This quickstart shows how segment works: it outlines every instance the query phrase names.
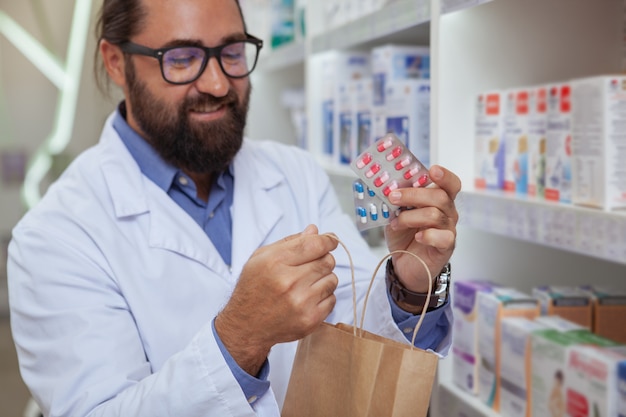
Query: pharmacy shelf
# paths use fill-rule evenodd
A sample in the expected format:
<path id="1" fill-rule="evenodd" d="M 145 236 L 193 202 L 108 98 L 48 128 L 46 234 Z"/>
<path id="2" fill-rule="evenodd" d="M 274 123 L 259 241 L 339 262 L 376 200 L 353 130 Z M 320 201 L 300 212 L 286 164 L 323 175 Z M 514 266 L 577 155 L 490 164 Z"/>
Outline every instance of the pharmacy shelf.
<path id="1" fill-rule="evenodd" d="M 452 359 L 449 355 L 448 357 L 439 361 L 438 369 L 439 391 L 439 397 L 437 406 L 439 410 L 439 414 L 443 416 L 457 416 L 461 415 L 471 417 L 500 417 L 500 414 L 482 402 L 475 396 L 459 388 L 453 381 Z"/>
<path id="2" fill-rule="evenodd" d="M 610 261 L 626 265 L 626 212 L 612 212 L 591 208 L 530 198 L 498 191 L 477 192 L 462 192 L 457 199 L 457 205 L 460 215 L 460 224 L 493 233 Z"/>
<path id="3" fill-rule="evenodd" d="M 360 48 L 366 48 L 377 42 L 408 42 L 412 44 L 428 44 L 430 33 L 430 0 L 398 0 L 377 11 L 313 37 L 311 41 L 311 53 L 317 53 L 335 49 Z"/>
<path id="4" fill-rule="evenodd" d="M 270 49 L 266 52 L 262 51 L 260 55 L 257 70 L 265 72 L 279 71 L 300 65 L 304 65 L 306 54 L 305 42 L 301 41 L 295 41 L 280 46 L 274 49 Z"/>

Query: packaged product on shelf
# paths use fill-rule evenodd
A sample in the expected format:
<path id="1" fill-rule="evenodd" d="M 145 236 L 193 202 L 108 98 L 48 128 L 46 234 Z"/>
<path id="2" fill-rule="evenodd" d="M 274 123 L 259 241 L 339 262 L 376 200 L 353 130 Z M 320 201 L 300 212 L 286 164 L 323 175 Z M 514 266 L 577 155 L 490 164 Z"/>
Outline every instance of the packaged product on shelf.
<path id="1" fill-rule="evenodd" d="M 539 301 L 529 295 L 515 289 L 507 288 L 495 288 L 490 292 L 478 292 L 478 347 L 480 360 L 478 370 L 478 398 L 496 411 L 500 411 L 500 393 L 501 389 L 500 382 L 501 358 L 501 323 L 504 318 L 511 317 L 523 317 L 531 320 L 539 316 L 540 312 Z"/>
<path id="2" fill-rule="evenodd" d="M 546 158 L 546 137 L 547 115 L 547 88 L 543 86 L 529 88 L 528 140 L 528 183 L 527 194 L 532 197 L 544 198 L 545 186 Z"/>
<path id="3" fill-rule="evenodd" d="M 559 83 L 548 86 L 548 93 L 547 123 L 546 132 L 546 180 L 545 199 L 565 203 L 571 203 L 572 164 L 571 143 L 571 85 L 567 83 Z"/>
<path id="4" fill-rule="evenodd" d="M 593 319 L 592 330 L 595 334 L 626 344 L 626 327 L 623 320 L 626 316 L 626 292 L 616 290 L 608 288 L 589 286 L 581 286 L 581 290 L 590 295 L 593 301 Z"/>
<path id="5" fill-rule="evenodd" d="M 272 23 L 271 30 L 271 44 L 272 48 L 276 48 L 280 46 L 294 41 L 295 37 L 295 26 L 294 21 L 295 15 L 294 0 L 271 0 L 271 14 Z"/>
<path id="6" fill-rule="evenodd" d="M 371 53 L 372 63 L 372 72 L 374 83 L 374 105 L 382 105 L 386 104 L 387 84 L 392 81 L 411 79 L 430 79 L 430 48 L 425 46 L 403 45 L 397 45 L 389 44 L 373 48 Z"/>
<path id="7" fill-rule="evenodd" d="M 624 416 L 618 412 L 620 404 L 620 396 L 619 375 L 620 367 L 626 367 L 626 351 L 587 345 L 578 345 L 570 348 L 567 357 L 567 366 L 565 372 L 565 396 L 567 415 L 574 416 Z"/>
<path id="8" fill-rule="evenodd" d="M 402 140 L 412 153 L 417 156 L 426 167 L 430 167 L 430 80 L 411 80 L 392 81 L 387 83 L 386 92 L 385 117 L 386 133 L 393 133 Z"/>
<path id="9" fill-rule="evenodd" d="M 611 340 L 596 335 L 587 330 L 575 330 L 563 332 L 555 329 L 547 329 L 533 332 L 531 336 L 531 345 L 532 358 L 531 362 L 532 374 L 532 416 L 566 415 L 565 376 L 569 349 L 573 346 L 582 344 L 606 347 L 615 347 L 619 345 Z"/>
<path id="10" fill-rule="evenodd" d="M 502 189 L 504 184 L 504 159 L 505 145 L 502 139 L 503 122 L 502 111 L 503 101 L 502 92 L 498 91 L 492 91 L 481 94 L 477 96 L 475 115 L 475 189 Z"/>
<path id="11" fill-rule="evenodd" d="M 500 379 L 500 414 L 509 417 L 531 417 L 531 402 L 532 385 L 531 362 L 531 336 L 532 332 L 548 328 L 544 324 L 521 317 L 502 318 L 501 360 Z"/>
<path id="12" fill-rule="evenodd" d="M 572 202 L 576 204 L 600 208 L 608 210 L 626 208 L 626 177 L 624 169 L 624 161 L 626 161 L 626 133 L 624 129 L 626 122 L 626 76 L 601 76 L 574 80 L 572 82 L 572 127 L 573 179 Z"/>
<path id="13" fill-rule="evenodd" d="M 336 145 L 334 136 L 335 126 L 335 115 L 337 94 L 338 86 L 349 81 L 360 79 L 370 76 L 370 53 L 353 51 L 333 51 L 325 53 L 321 57 L 321 98 L 323 133 L 322 153 L 325 157 L 334 161 L 339 161 L 339 152 Z"/>
<path id="14" fill-rule="evenodd" d="M 590 331 L 592 327 L 588 326 L 582 326 L 579 324 L 559 316 L 555 315 L 541 315 L 535 319 L 535 321 L 544 325 L 549 328 L 557 330 L 562 332 L 566 332 L 574 330 L 585 330 Z"/>
<path id="15" fill-rule="evenodd" d="M 354 81 L 353 108 L 355 112 L 354 119 L 356 123 L 356 155 L 360 154 L 372 144 L 374 143 L 375 139 L 373 134 L 372 119 L 373 82 L 372 77 L 367 77 L 360 80 Z"/>
<path id="16" fill-rule="evenodd" d="M 477 303 L 477 292 L 488 292 L 494 287 L 494 283 L 474 280 L 460 281 L 456 280 L 454 284 L 452 303 L 454 318 L 454 327 L 452 347 L 452 366 L 453 380 L 461 389 L 477 396 L 478 391 L 478 370 L 479 358 L 478 354 Z"/>
<path id="17" fill-rule="evenodd" d="M 626 363 L 622 362 L 618 366 L 618 417 L 626 417 Z"/>
<path id="18" fill-rule="evenodd" d="M 335 148 L 338 150 L 338 162 L 341 164 L 349 164 L 356 155 L 355 123 L 354 118 L 355 112 L 353 108 L 354 103 L 352 98 L 354 94 L 354 85 L 352 80 L 345 82 L 340 82 L 337 89 L 335 105 L 334 120 L 334 131 L 333 136 L 336 142 Z"/>
<path id="19" fill-rule="evenodd" d="M 577 287 L 555 286 L 541 286 L 532 288 L 532 295 L 540 301 L 543 315 L 557 315 L 590 329 L 592 324 L 592 320 L 593 304 L 591 296 Z"/>
<path id="20" fill-rule="evenodd" d="M 519 194 L 527 194 L 528 179 L 528 137 L 529 93 L 527 89 L 512 89 L 505 92 L 503 96 L 505 101 L 503 111 L 503 137 L 505 152 L 505 161 L 504 190 L 510 192 L 515 192 Z"/>

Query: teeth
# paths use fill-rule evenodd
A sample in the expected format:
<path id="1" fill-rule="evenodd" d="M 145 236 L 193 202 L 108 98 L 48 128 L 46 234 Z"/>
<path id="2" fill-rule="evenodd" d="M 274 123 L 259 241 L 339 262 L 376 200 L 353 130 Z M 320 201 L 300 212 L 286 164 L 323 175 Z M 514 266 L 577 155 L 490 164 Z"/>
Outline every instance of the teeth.
<path id="1" fill-rule="evenodd" d="M 221 107 L 222 106 L 217 106 L 215 107 L 203 107 L 193 108 L 192 111 L 196 112 L 205 113 L 209 113 L 214 112 L 220 109 Z"/>

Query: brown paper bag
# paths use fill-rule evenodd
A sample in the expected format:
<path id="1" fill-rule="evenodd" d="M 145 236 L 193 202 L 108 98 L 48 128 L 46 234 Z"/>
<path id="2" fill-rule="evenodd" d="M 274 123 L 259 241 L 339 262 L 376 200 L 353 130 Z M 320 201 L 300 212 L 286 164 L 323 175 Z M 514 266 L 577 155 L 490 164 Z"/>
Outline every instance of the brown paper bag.
<path id="1" fill-rule="evenodd" d="M 438 355 L 389 339 L 362 330 L 363 315 L 360 328 L 340 323 L 333 326 L 325 322 L 313 333 L 302 339 L 299 343 L 282 413 L 283 417 L 426 417 L 438 362 Z M 413 335 L 413 341 L 421 323 L 421 319 Z M 386 258 L 393 254 L 389 254 L 379 263 L 379 267 Z"/>

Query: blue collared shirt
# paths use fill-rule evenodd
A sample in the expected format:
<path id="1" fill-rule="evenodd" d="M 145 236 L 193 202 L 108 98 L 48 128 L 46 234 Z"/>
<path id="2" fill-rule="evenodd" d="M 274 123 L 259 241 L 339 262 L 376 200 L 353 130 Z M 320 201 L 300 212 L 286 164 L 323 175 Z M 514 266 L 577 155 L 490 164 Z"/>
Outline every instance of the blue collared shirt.
<path id="1" fill-rule="evenodd" d="M 115 129 L 144 174 L 171 197 L 184 211 L 188 213 L 207 234 L 227 265 L 231 264 L 232 225 L 231 210 L 234 191 L 234 174 L 231 167 L 213 179 L 209 201 L 205 202 L 197 197 L 197 190 L 192 179 L 181 170 L 165 162 L 151 146 L 129 126 L 125 119 L 125 106 L 123 102 L 116 113 L 113 123 Z M 225 359 L 247 398 L 260 398 L 269 388 L 269 361 L 265 362 L 259 374 L 255 377 L 250 375 L 240 368 L 223 344 L 213 327 L 215 337 Z M 415 345 L 423 349 L 435 349 L 449 332 L 449 322 L 441 319 L 445 309 L 443 307 L 429 313 L 425 316 L 419 332 L 420 336 Z M 419 318 L 399 308 L 390 300 L 394 319 L 409 341 Z"/>

